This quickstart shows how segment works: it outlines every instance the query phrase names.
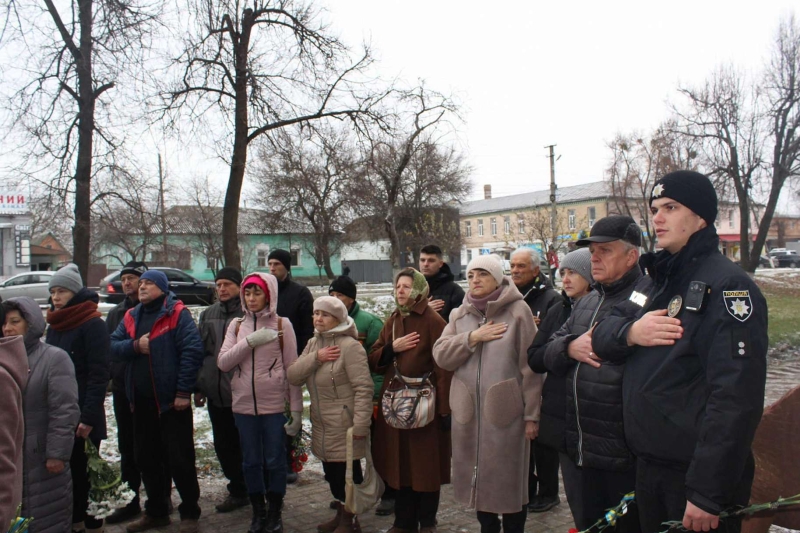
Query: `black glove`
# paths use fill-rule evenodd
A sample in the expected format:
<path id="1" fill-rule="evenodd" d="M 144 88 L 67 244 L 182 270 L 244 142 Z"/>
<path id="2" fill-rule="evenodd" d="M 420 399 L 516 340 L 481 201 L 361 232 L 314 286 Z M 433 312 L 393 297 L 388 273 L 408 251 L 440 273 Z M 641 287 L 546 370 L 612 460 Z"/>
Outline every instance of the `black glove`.
<path id="1" fill-rule="evenodd" d="M 451 432 L 452 421 L 451 414 L 443 415 L 439 416 L 440 422 L 440 427 L 441 431 L 447 432 Z"/>

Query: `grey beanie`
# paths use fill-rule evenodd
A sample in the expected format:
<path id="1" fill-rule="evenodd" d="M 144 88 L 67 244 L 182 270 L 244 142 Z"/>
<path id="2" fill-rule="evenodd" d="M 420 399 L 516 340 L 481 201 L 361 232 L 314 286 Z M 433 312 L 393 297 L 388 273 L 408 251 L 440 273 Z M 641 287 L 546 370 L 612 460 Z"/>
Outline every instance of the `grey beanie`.
<path id="1" fill-rule="evenodd" d="M 82 280 L 78 267 L 74 263 L 70 263 L 57 271 L 51 278 L 48 284 L 48 291 L 54 287 L 62 287 L 74 293 L 78 293 L 84 286 Z"/>
<path id="2" fill-rule="evenodd" d="M 561 262 L 559 270 L 559 274 L 563 277 L 564 269 L 569 269 L 579 274 L 591 284 L 593 283 L 593 278 L 591 272 L 591 253 L 589 248 L 581 248 L 567 254 Z"/>

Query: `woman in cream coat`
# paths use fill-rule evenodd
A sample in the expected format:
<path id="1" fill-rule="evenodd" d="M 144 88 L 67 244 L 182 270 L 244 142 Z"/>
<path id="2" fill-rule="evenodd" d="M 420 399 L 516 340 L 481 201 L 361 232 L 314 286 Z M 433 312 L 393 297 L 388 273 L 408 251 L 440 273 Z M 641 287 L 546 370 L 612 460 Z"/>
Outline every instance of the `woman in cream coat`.
<path id="1" fill-rule="evenodd" d="M 356 483 L 362 482 L 362 473 L 358 459 L 365 457 L 365 438 L 369 435 L 372 409 L 373 382 L 370 374 L 365 351 L 358 341 L 358 333 L 354 322 L 343 303 L 336 298 L 325 296 L 314 300 L 314 319 L 315 335 L 308 343 L 300 357 L 288 370 L 287 374 L 290 384 L 299 385 L 306 384 L 311 397 L 312 451 L 322 461 L 326 479 L 337 502 L 337 512 L 334 518 L 317 526 L 317 530 L 322 533 L 348 533 L 360 530 L 356 517 L 345 509 L 343 503 L 345 499 L 346 437 L 348 428 L 353 427 L 354 442 L 353 459 L 353 478 Z"/>
<path id="2" fill-rule="evenodd" d="M 542 378 L 532 372 L 527 363 L 527 351 L 537 331 L 531 312 L 515 285 L 503 276 L 502 265 L 493 256 L 481 256 L 468 263 L 469 291 L 462 306 L 452 312 L 449 323 L 434 347 L 433 356 L 439 366 L 454 372 L 450 390 L 450 404 L 453 420 L 452 429 L 453 487 L 456 500 L 477 510 L 482 533 L 498 533 L 501 527 L 498 515 L 503 514 L 502 530 L 506 533 L 523 533 L 526 514 L 530 441 L 537 437 Z"/>

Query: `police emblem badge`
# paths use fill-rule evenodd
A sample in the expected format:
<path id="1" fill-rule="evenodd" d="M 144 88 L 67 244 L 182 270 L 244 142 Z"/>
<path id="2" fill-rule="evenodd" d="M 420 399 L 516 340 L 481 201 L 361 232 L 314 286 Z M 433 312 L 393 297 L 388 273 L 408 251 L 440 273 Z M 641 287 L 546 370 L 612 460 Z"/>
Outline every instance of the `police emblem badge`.
<path id="1" fill-rule="evenodd" d="M 752 314 L 752 302 L 750 298 L 748 290 L 740 290 L 738 291 L 723 291 L 723 297 L 726 309 L 732 317 L 741 322 L 745 322 Z"/>
<path id="2" fill-rule="evenodd" d="M 681 309 L 683 300 L 680 295 L 675 295 L 670 301 L 667 308 L 668 313 L 667 313 L 669 317 L 673 318 L 678 315 Z"/>

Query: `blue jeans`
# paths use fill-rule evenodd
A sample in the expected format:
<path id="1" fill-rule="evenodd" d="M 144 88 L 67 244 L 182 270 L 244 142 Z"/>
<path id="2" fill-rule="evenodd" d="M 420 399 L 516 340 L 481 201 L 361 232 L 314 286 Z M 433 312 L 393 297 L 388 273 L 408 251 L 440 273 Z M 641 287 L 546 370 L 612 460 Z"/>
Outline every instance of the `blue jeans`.
<path id="1" fill-rule="evenodd" d="M 286 417 L 281 413 L 265 415 L 245 415 L 233 413 L 239 433 L 243 460 L 243 472 L 247 489 L 249 494 L 263 494 L 267 491 L 285 496 L 287 468 L 285 457 L 285 432 L 283 427 L 286 422 Z M 265 488 L 264 475 L 265 469 L 268 474 L 269 486 Z"/>

